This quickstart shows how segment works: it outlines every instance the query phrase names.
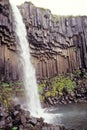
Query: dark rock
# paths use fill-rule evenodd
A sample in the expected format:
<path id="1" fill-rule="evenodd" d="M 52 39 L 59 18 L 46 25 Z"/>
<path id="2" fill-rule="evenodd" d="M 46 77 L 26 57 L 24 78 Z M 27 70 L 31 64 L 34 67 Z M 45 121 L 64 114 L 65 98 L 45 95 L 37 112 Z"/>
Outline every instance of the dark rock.
<path id="1" fill-rule="evenodd" d="M 18 105 L 17 105 L 14 107 L 16 111 L 20 111 L 21 109 L 21 107 L 19 103 Z"/>
<path id="2" fill-rule="evenodd" d="M 21 122 L 23 126 L 26 126 L 26 117 L 23 115 L 21 115 Z"/>
<path id="3" fill-rule="evenodd" d="M 0 123 L 0 128 L 5 128 L 5 120 L 1 120 Z"/>
<path id="4" fill-rule="evenodd" d="M 26 120 L 29 120 L 30 118 L 30 112 L 28 111 L 24 111 L 24 114 L 26 118 Z"/>
<path id="5" fill-rule="evenodd" d="M 2 120 L 0 120 L 0 128 L 4 130 L 12 130 L 13 128 L 17 128 L 17 130 L 66 130 L 63 126 L 55 125 L 45 123 L 43 118 L 40 118 L 28 117 L 28 119 L 25 113 L 29 113 L 24 110 L 22 108 L 20 112 L 20 109 L 17 108 L 19 108 L 18 106 L 20 105 L 15 105 L 17 106 L 12 106 L 12 109 L 15 111 L 11 111 L 10 112 L 11 108 L 7 111 L 5 111 L 5 113 L 9 113 L 9 114 L 6 118 L 4 114 L 3 116 L 4 116 Z M 12 113 L 14 114 L 14 118 L 13 119 Z M 15 112 L 16 114 L 13 113 Z M 17 111 L 18 109 L 19 111 Z"/>
<path id="6" fill-rule="evenodd" d="M 24 130 L 24 128 L 21 124 L 19 127 L 19 130 Z"/>
<path id="7" fill-rule="evenodd" d="M 51 105 L 53 105 L 53 101 L 52 101 L 51 97 L 47 97 L 49 98 L 46 98 L 47 102 Z"/>
<path id="8" fill-rule="evenodd" d="M 86 66 L 85 58 L 87 58 L 86 49 L 85 44 L 84 44 L 86 40 L 86 35 L 83 34 L 83 26 L 86 26 L 87 17 L 68 17 L 65 18 L 61 16 L 59 21 L 59 16 L 55 16 L 50 14 L 52 13 L 48 10 L 37 8 L 32 4 L 31 3 L 27 3 L 21 6 L 20 7 L 24 19 L 25 17 L 25 24 L 26 24 L 30 22 L 28 21 L 33 21 L 29 24 L 28 24 L 28 28 L 27 30 L 29 42 L 33 44 L 30 44 L 31 52 L 33 58 L 34 55 L 35 62 L 38 62 L 39 64 L 36 65 L 37 73 L 36 72 L 38 79 L 40 79 L 50 77 L 60 74 L 70 72 L 74 72 L 72 71 L 78 69 L 79 66 L 83 68 L 87 67 Z M 25 12 L 24 14 L 22 11 L 23 11 L 21 8 L 24 8 Z M 30 10 L 30 14 L 27 13 L 27 11 Z M 74 51 L 74 49 L 75 47 L 77 52 Z M 74 59 L 75 63 L 74 65 L 73 61 Z M 64 65 L 64 67 L 60 67 L 63 65 Z M 66 53 L 64 53 L 65 51 L 66 49 Z M 85 55 L 83 53 L 84 51 Z M 33 23 L 34 20 L 34 25 Z M 43 71 L 43 75 L 42 73 Z"/>
<path id="9" fill-rule="evenodd" d="M 33 117 L 29 120 L 29 123 L 33 125 L 34 127 L 37 123 L 37 119 Z"/>
<path id="10" fill-rule="evenodd" d="M 70 72 L 70 73 L 79 68 L 86 69 L 87 67 L 87 53 L 86 49 L 87 41 L 87 35 L 86 37 L 87 31 L 86 29 L 87 25 L 87 16 L 69 17 L 58 16 L 52 15 L 50 10 L 35 7 L 32 3 L 28 2 L 26 3 L 22 4 L 19 8 L 23 16 L 27 31 L 27 35 L 29 42 L 32 58 L 35 62 L 36 71 L 37 79 L 43 79 L 47 78 L 52 77 L 59 74 L 64 74 L 68 72 Z M 7 2 L 1 1 L 0 8 L 0 13 L 1 11 L 0 18 L 0 36 L 1 40 L 0 45 L 0 79 L 5 81 L 16 80 L 22 79 L 22 65 L 19 61 L 17 55 L 17 41 L 14 32 L 15 27 L 12 25 L 13 21 L 11 8 L 9 5 L 9 1 L 7 0 Z M 3 55 L 3 51 L 4 53 L 6 55 Z"/>

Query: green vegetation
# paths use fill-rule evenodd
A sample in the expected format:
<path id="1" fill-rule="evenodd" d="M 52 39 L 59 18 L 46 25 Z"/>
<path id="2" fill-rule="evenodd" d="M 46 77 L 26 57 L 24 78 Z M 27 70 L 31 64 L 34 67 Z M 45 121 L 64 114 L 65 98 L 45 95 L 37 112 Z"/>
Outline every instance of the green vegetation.
<path id="1" fill-rule="evenodd" d="M 76 87 L 76 83 L 77 82 L 73 81 L 73 74 L 68 75 L 70 76 L 59 76 L 46 80 L 42 82 L 44 83 L 39 84 L 39 91 L 41 100 L 43 101 L 45 97 L 51 97 L 49 96 L 54 97 L 55 97 L 59 95 L 62 95 L 63 94 L 63 90 L 66 89 L 68 93 L 71 93 L 74 89 Z"/>
<path id="2" fill-rule="evenodd" d="M 13 127 L 12 130 L 18 130 L 18 127 Z"/>
<path id="3" fill-rule="evenodd" d="M 4 105 L 8 107 L 11 99 L 12 89 L 9 85 L 10 84 L 6 83 L 2 82 L 4 83 L 0 83 L 0 101 L 3 102 Z"/>
<path id="4" fill-rule="evenodd" d="M 59 15 L 51 14 L 51 17 L 52 21 L 57 22 L 58 22 L 62 19 L 60 18 L 75 18 L 82 17 L 80 15 L 76 16 L 70 15 Z"/>
<path id="5" fill-rule="evenodd" d="M 78 77 L 80 77 L 81 73 L 81 69 L 80 71 L 79 69 L 75 71 L 74 74 Z"/>
<path id="6" fill-rule="evenodd" d="M 34 127 L 31 123 L 30 126 L 31 129 Z"/>
<path id="7" fill-rule="evenodd" d="M 51 17 L 52 21 L 57 22 L 59 22 L 60 21 L 62 16 L 56 15 L 51 15 Z"/>
<path id="8" fill-rule="evenodd" d="M 80 70 L 82 69 L 79 69 L 77 70 L 72 73 L 67 74 L 64 76 L 65 75 L 56 76 L 56 77 L 45 80 L 41 83 L 39 85 L 39 89 L 40 97 L 41 101 L 44 101 L 45 98 L 48 97 L 54 98 L 60 96 L 61 96 L 65 93 L 63 92 L 66 92 L 66 94 L 71 94 L 73 91 L 74 93 L 74 91 L 77 86 L 77 81 L 78 83 L 85 82 L 83 83 L 87 82 L 87 73 L 84 69 Z"/>
<path id="9" fill-rule="evenodd" d="M 39 7 L 40 10 L 44 12 L 45 11 L 51 11 L 48 9 Z"/>
<path id="10" fill-rule="evenodd" d="M 44 80 L 43 83 L 38 84 L 38 89 L 39 93 L 43 93 L 44 90 L 46 86 L 46 80 Z"/>
<path id="11" fill-rule="evenodd" d="M 74 82 L 70 77 L 66 77 L 60 76 L 55 84 L 55 81 L 54 84 L 56 88 L 59 92 L 59 94 L 62 94 L 63 89 L 66 88 L 68 92 L 69 93 L 73 91 L 73 90 L 76 86 L 75 80 Z"/>
<path id="12" fill-rule="evenodd" d="M 9 107 L 12 101 L 12 96 L 23 96 L 24 94 L 24 89 L 20 86 L 24 83 L 20 82 L 10 82 L 8 83 L 4 82 L 0 82 L 0 102 L 1 102 L 7 107 Z"/>
<path id="13" fill-rule="evenodd" d="M 87 79 L 87 71 L 84 75 L 84 78 Z"/>
<path id="14" fill-rule="evenodd" d="M 73 47 L 73 51 L 76 52 L 78 51 L 78 48 L 77 47 Z"/>
<path id="15" fill-rule="evenodd" d="M 38 88 L 40 96 L 40 98 L 42 102 L 44 101 L 46 97 L 50 97 L 54 98 L 60 96 L 62 96 L 64 94 L 64 90 L 69 94 L 73 92 L 74 88 L 76 88 L 76 84 L 78 81 L 79 79 L 79 81 L 83 79 L 86 81 L 87 79 L 87 72 L 86 72 L 83 70 L 75 70 L 77 71 L 73 72 L 73 74 L 71 73 L 64 76 L 64 75 L 57 76 L 53 78 L 49 78 L 45 80 L 41 81 L 42 82 L 38 84 Z M 7 107 L 9 107 L 12 102 L 12 97 L 16 97 L 14 96 L 21 98 L 21 97 L 25 97 L 25 91 L 23 87 L 21 86 L 23 86 L 23 82 L 22 82 L 16 81 L 18 82 L 11 82 L 7 83 L 5 82 L 0 82 L 0 102 L 1 102 Z"/>

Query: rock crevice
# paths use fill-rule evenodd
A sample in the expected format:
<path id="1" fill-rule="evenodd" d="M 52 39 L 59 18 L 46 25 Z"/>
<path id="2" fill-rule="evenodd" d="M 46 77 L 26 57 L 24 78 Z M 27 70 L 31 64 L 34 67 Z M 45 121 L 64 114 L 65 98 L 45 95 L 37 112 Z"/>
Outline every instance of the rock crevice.
<path id="1" fill-rule="evenodd" d="M 78 17 L 70 16 L 66 16 L 68 17 L 62 16 L 52 15 L 50 11 L 51 10 L 35 7 L 32 3 L 28 2 L 26 2 L 20 6 L 19 7 L 19 8 L 21 12 L 26 26 L 27 32 L 27 36 L 29 43 L 30 48 L 32 57 L 32 63 L 34 64 L 36 71 L 37 79 L 43 79 L 55 76 L 60 74 L 64 74 L 70 72 L 72 72 L 77 69 L 82 68 L 87 68 L 87 17 L 85 16 L 76 16 Z M 2 0 L 0 2 L 0 69 L 1 77 L 9 77 L 6 79 L 18 80 L 20 76 L 19 72 L 20 72 L 21 65 L 18 65 L 20 61 L 19 60 L 17 56 L 19 52 L 16 50 L 18 50 L 17 43 L 18 42 L 14 32 L 13 20 L 12 15 L 12 11 L 8 1 L 6 0 L 2 1 Z"/>
<path id="2" fill-rule="evenodd" d="M 14 36 L 12 21 L 13 21 L 11 8 L 10 7 L 9 1 L 7 0 L 1 0 L 0 3 L 0 78 L 3 82 L 4 79 L 5 81 L 14 80 L 18 79 L 17 65 L 18 63 L 17 54 L 16 50 L 17 50 L 15 39 L 15 34 Z"/>
<path id="3" fill-rule="evenodd" d="M 24 21 L 26 26 L 29 43 L 31 50 L 31 51 L 33 62 L 36 68 L 36 71 L 37 77 L 42 79 L 43 78 L 52 77 L 59 74 L 63 74 L 68 72 L 72 72 L 77 69 L 82 68 L 86 68 L 87 66 L 86 60 L 87 56 L 87 52 L 86 47 L 87 49 L 86 42 L 87 42 L 86 38 L 87 18 L 86 16 L 76 16 L 78 17 L 70 16 L 66 16 L 68 17 L 53 15 L 51 14 L 50 10 L 46 9 L 40 8 L 35 7 L 32 3 L 28 2 L 26 2 L 20 6 L 20 10 L 23 16 Z"/>

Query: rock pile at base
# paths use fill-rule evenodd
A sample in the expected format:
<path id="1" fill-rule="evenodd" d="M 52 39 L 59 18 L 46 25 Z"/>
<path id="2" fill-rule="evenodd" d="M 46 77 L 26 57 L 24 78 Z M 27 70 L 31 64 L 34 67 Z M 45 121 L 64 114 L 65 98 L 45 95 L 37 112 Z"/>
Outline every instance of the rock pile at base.
<path id="1" fill-rule="evenodd" d="M 62 91 L 63 94 L 62 95 L 58 95 L 53 98 L 52 96 L 46 97 L 45 98 L 44 102 L 45 106 L 52 106 L 60 104 L 64 104 L 79 103 L 87 103 L 87 87 L 85 86 L 81 87 L 83 86 L 79 86 L 78 88 L 78 86 L 74 89 L 75 90 L 71 92 L 73 93 L 68 93 L 66 89 L 63 89 L 63 93 Z"/>
<path id="2" fill-rule="evenodd" d="M 27 111 L 23 110 L 19 104 L 14 106 L 13 106 L 7 110 L 0 102 L 0 130 L 66 130 L 64 126 L 58 126 L 60 125 L 53 126 L 55 125 L 45 123 L 43 119 L 44 118 L 37 118 L 31 117 L 29 111 Z"/>
<path id="3" fill-rule="evenodd" d="M 43 93 L 42 94 L 44 97 L 43 106 L 47 107 L 52 106 L 58 105 L 61 104 L 65 104 L 80 103 L 87 103 L 87 80 L 85 79 L 76 79 L 76 83 L 76 87 L 70 92 L 69 93 L 66 87 L 66 86 L 63 88 L 61 92 L 62 92 L 61 96 L 59 93 L 54 96 L 55 97 L 51 96 L 45 96 L 45 94 L 48 90 L 50 92 L 51 85 L 50 88 L 48 84 L 47 86 L 47 83 Z M 74 82 L 75 80 L 75 79 L 73 80 Z M 49 83 L 50 85 L 50 82 Z"/>

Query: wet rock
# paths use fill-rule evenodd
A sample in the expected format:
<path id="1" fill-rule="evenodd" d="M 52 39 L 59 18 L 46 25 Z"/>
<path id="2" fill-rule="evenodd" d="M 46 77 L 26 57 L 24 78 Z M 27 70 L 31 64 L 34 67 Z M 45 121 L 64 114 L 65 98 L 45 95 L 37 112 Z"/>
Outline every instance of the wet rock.
<path id="1" fill-rule="evenodd" d="M 72 72 L 80 67 L 81 68 L 87 68 L 87 54 L 86 50 L 87 38 L 86 34 L 87 30 L 86 31 L 87 22 L 87 18 L 86 16 L 72 17 L 62 17 L 52 15 L 50 10 L 35 7 L 32 3 L 28 2 L 23 4 L 19 7 L 22 14 L 26 26 L 27 32 L 27 36 L 30 44 L 29 44 L 31 52 L 32 58 L 34 58 L 36 70 L 37 79 L 40 79 L 52 77 L 59 74 L 64 74 L 68 72 Z M 10 9 L 9 1 L 7 0 L 7 2 L 1 1 L 0 8 L 0 13 L 1 11 L 0 18 L 0 38 L 1 36 L 0 49 L 0 79 L 6 79 L 6 81 L 15 80 L 22 78 L 20 74 L 19 73 L 21 69 L 21 63 L 19 66 L 19 64 L 16 53 L 17 48 L 16 46 L 18 41 L 16 42 L 14 31 L 14 27 L 12 24 L 13 21 L 11 7 Z M 5 56 L 4 58 L 3 52 L 5 50 Z M 82 78 L 84 73 L 82 70 Z M 72 62 L 75 61 L 75 64 Z M 3 60 L 6 59 L 6 61 Z M 15 61 L 12 60 L 14 59 Z"/>
<path id="2" fill-rule="evenodd" d="M 23 126 L 26 126 L 26 121 L 27 121 L 25 116 L 23 115 L 21 115 L 21 122 Z"/>
<path id="3" fill-rule="evenodd" d="M 1 120 L 0 123 L 0 128 L 5 128 L 5 120 Z"/>
<path id="4" fill-rule="evenodd" d="M 34 127 L 37 123 L 37 119 L 33 117 L 29 120 L 29 123 L 33 125 Z"/>
<path id="5" fill-rule="evenodd" d="M 13 108 L 17 111 L 20 111 L 21 109 L 21 108 L 20 104 L 17 105 Z"/>
<path id="6" fill-rule="evenodd" d="M 47 102 L 51 105 L 53 105 L 53 101 L 52 101 L 51 97 L 47 97 L 49 98 L 46 98 Z"/>
<path id="7" fill-rule="evenodd" d="M 17 130 L 67 130 L 62 128 L 64 127 L 62 126 L 49 124 L 45 123 L 43 118 L 35 118 L 28 115 L 28 118 L 27 116 L 27 112 L 29 115 L 28 111 L 23 110 L 20 105 L 20 108 L 19 105 L 15 105 L 17 106 L 12 106 L 12 108 L 11 108 L 7 111 L 5 111 L 5 113 L 9 113 L 7 117 L 6 118 L 4 113 L 3 117 L 0 121 L 0 128 L 4 130 L 12 130 L 13 128 L 17 128 Z"/>

